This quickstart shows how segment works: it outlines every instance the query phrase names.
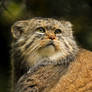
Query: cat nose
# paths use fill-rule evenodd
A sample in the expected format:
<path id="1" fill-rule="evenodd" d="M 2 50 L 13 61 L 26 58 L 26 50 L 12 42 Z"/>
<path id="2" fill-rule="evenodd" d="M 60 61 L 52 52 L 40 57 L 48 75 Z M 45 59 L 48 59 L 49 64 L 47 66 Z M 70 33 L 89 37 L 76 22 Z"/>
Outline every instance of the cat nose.
<path id="1" fill-rule="evenodd" d="M 49 36 L 48 38 L 52 40 L 56 39 L 55 38 L 55 36 Z"/>
<path id="2" fill-rule="evenodd" d="M 48 36 L 49 39 L 54 40 L 56 38 L 54 34 L 49 33 Z"/>

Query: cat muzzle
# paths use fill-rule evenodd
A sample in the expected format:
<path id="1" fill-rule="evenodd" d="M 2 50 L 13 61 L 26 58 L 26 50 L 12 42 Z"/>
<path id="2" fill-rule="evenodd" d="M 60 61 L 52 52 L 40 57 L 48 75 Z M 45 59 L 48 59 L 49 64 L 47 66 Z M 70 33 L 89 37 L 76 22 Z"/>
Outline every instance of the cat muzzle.
<path id="1" fill-rule="evenodd" d="M 55 45 L 53 41 L 49 41 L 49 43 L 45 46 L 48 47 L 46 46 L 51 46 L 51 45 L 55 47 Z"/>

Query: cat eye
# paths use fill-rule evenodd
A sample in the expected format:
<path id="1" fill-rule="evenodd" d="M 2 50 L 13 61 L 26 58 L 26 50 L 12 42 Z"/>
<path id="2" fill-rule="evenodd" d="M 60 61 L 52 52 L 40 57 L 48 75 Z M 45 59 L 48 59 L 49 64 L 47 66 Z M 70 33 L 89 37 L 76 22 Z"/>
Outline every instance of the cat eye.
<path id="1" fill-rule="evenodd" d="M 35 30 L 42 33 L 45 33 L 45 29 L 42 27 L 40 27 Z"/>
<path id="2" fill-rule="evenodd" d="M 59 34 L 63 32 L 59 29 L 56 29 L 54 33 L 57 34 Z"/>

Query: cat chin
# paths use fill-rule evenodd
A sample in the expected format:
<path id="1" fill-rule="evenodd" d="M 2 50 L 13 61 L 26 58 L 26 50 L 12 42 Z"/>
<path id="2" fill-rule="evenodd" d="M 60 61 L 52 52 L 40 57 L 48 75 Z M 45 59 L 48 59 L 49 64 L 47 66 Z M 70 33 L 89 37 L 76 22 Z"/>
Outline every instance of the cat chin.
<path id="1" fill-rule="evenodd" d="M 47 56 L 45 57 L 51 56 L 56 53 L 55 46 L 54 45 L 51 45 L 47 46 L 43 48 L 42 48 L 38 51 L 39 55 L 43 56 L 43 57 Z"/>

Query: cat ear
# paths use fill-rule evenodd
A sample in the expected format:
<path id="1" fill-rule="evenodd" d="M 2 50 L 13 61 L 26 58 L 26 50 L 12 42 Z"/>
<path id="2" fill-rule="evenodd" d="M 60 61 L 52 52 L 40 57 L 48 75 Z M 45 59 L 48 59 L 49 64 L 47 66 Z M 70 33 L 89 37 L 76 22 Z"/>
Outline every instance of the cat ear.
<path id="1" fill-rule="evenodd" d="M 64 26 L 68 28 L 72 28 L 73 26 L 71 22 L 67 21 L 61 21 L 61 22 Z"/>
<path id="2" fill-rule="evenodd" d="M 25 32 L 28 25 L 28 21 L 20 21 L 16 22 L 11 28 L 11 31 L 13 38 L 17 39 L 18 38 Z"/>
<path id="3" fill-rule="evenodd" d="M 73 26 L 71 22 L 67 21 L 66 20 L 65 24 L 68 28 L 72 28 Z"/>
<path id="4" fill-rule="evenodd" d="M 67 29 L 67 33 L 68 32 L 72 35 L 73 30 L 72 32 L 73 27 L 72 23 L 69 21 L 61 21 L 61 25 L 62 23 L 65 29 L 66 31 Z"/>

